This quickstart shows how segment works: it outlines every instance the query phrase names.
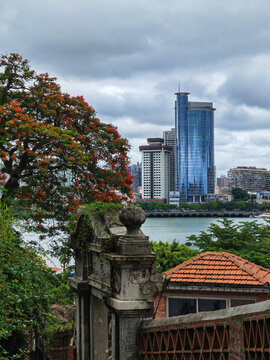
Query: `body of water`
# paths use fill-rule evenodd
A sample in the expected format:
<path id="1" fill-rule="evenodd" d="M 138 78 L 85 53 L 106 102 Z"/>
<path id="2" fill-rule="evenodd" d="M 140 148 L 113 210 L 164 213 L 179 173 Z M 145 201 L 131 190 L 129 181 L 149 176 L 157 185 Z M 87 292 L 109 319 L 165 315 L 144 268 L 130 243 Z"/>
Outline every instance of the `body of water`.
<path id="1" fill-rule="evenodd" d="M 211 223 L 218 223 L 222 218 L 209 218 L 199 217 L 189 218 L 183 217 L 181 218 L 147 218 L 145 222 L 142 226 L 142 230 L 145 235 L 149 236 L 149 240 L 156 241 L 171 241 L 176 240 L 183 244 L 187 241 L 187 237 L 193 234 L 198 235 L 202 231 L 206 231 Z M 264 220 L 260 218 L 230 218 L 236 223 L 247 221 L 255 221 L 263 222 Z"/>
<path id="2" fill-rule="evenodd" d="M 156 241 L 169 241 L 177 240 L 180 244 L 184 244 L 187 240 L 187 237 L 193 234 L 198 235 L 202 231 L 206 231 L 211 223 L 216 223 L 222 219 L 218 218 L 208 218 L 200 217 L 188 218 L 182 217 L 184 218 L 147 218 L 145 222 L 142 226 L 142 230 L 145 235 L 149 236 L 149 240 Z M 46 258 L 46 261 L 49 266 L 56 267 L 62 267 L 58 259 L 48 255 Z M 34 233 L 24 233 L 24 239 L 26 242 L 33 241 L 38 241 L 38 235 Z M 243 221 L 255 221 L 263 222 L 263 219 L 247 218 L 230 218 L 236 223 Z M 49 247 L 49 243 L 48 245 L 45 240 L 42 244 L 46 251 Z M 70 263 L 73 264 L 73 261 Z"/>

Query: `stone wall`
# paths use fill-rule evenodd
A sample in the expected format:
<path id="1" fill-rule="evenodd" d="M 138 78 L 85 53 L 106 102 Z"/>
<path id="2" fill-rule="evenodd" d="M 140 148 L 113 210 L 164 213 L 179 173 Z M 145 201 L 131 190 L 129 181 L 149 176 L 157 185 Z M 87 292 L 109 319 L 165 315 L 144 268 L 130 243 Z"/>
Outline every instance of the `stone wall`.
<path id="1" fill-rule="evenodd" d="M 230 360 L 244 360 L 269 359 L 270 337 L 270 300 L 263 302 L 216 311 L 210 312 L 206 312 L 162 319 L 158 319 L 143 321 L 139 333 L 139 358 L 144 360 L 153 359 L 158 355 L 159 360 L 171 359 Z"/>

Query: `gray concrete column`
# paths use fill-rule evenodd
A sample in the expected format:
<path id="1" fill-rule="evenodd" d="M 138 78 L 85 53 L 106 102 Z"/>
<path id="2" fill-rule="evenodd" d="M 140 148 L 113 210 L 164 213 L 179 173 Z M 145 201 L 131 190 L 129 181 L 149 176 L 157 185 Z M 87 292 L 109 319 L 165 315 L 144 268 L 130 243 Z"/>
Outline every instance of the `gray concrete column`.
<path id="1" fill-rule="evenodd" d="M 138 337 L 137 333 L 138 329 L 141 319 L 137 318 L 119 317 L 119 360 L 138 360 L 138 343 L 137 339 Z"/>

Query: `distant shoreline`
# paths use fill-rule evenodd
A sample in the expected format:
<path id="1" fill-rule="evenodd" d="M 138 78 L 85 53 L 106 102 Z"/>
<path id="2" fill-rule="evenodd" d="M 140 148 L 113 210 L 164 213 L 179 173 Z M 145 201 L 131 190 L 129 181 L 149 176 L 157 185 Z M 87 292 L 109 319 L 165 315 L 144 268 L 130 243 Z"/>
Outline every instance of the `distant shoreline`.
<path id="1" fill-rule="evenodd" d="M 261 212 L 249 211 L 163 211 L 156 210 L 152 211 L 146 211 L 146 216 L 149 217 L 215 217 L 213 218 L 220 217 L 252 217 L 256 218 L 257 217 L 261 214 Z"/>

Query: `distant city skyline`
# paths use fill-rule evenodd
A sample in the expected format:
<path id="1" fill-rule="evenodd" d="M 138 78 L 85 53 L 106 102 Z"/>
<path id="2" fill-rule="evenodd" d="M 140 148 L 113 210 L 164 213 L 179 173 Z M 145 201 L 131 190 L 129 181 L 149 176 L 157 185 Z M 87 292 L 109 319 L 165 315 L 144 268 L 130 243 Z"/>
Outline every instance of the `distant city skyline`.
<path id="1" fill-rule="evenodd" d="M 142 178 L 142 199 L 164 199 L 171 202 L 171 194 L 174 200 L 178 195 L 178 202 L 205 202 L 207 195 L 215 194 L 215 182 L 214 143 L 214 113 L 215 109 L 212 102 L 197 102 L 189 101 L 189 92 L 182 92 L 178 91 L 176 94 L 175 107 L 175 127 L 168 131 L 163 131 L 163 138 L 147 138 L 148 145 L 143 144 L 139 148 L 141 155 L 142 166 L 141 170 Z"/>

